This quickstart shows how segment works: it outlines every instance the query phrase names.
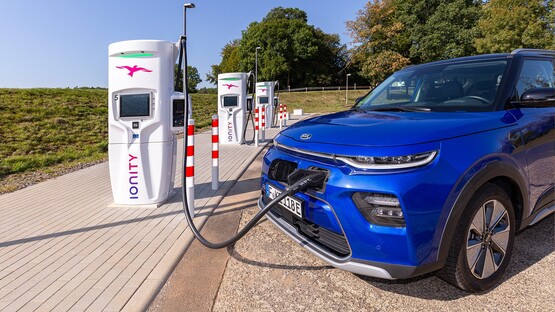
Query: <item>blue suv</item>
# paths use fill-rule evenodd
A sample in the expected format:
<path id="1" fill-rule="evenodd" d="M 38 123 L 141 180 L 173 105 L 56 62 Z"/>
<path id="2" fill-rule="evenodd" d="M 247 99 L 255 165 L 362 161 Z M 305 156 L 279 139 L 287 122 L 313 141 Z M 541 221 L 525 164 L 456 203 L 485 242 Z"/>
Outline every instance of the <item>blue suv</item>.
<path id="1" fill-rule="evenodd" d="M 466 291 L 480 291 L 495 286 L 507 268 L 513 248 L 515 233 L 555 212 L 555 51 L 520 49 L 511 53 L 465 57 L 408 67 L 395 73 L 362 98 L 350 110 L 311 118 L 289 127 L 278 135 L 263 160 L 259 206 L 263 206 L 285 190 L 291 173 L 298 169 L 316 170 L 326 173 L 326 182 L 320 187 L 297 193 L 284 199 L 269 212 L 268 218 L 298 243 L 333 266 L 359 274 L 388 279 L 404 279 L 434 271 L 444 280 Z"/>

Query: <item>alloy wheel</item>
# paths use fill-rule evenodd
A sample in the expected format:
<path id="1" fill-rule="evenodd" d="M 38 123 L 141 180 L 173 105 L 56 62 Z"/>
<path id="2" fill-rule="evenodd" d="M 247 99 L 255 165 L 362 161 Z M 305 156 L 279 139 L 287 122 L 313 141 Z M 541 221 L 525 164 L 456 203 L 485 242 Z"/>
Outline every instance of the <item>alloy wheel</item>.
<path id="1" fill-rule="evenodd" d="M 466 253 L 466 258 L 469 269 L 474 276 L 479 279 L 484 279 L 489 277 L 496 272 L 503 262 L 507 254 L 507 248 L 509 244 L 511 225 L 510 218 L 506 208 L 499 200 L 488 200 L 478 210 L 474 216 L 469 228 L 467 236 Z"/>

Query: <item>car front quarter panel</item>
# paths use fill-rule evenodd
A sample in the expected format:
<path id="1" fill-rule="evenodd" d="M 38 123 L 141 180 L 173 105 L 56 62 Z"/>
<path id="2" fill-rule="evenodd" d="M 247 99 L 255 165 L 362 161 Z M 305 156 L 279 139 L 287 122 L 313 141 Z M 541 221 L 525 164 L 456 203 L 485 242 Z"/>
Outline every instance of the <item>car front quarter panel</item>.
<path id="1" fill-rule="evenodd" d="M 510 139 L 512 131 L 501 129 L 496 131 L 484 133 L 480 135 L 460 138 L 442 142 L 443 151 L 457 150 L 457 146 L 467 146 L 463 159 L 468 160 L 474 159 L 474 162 L 462 161 L 458 166 L 461 171 L 460 177 L 453 187 L 444 204 L 441 215 L 438 221 L 433 243 L 439 250 L 433 253 L 437 256 L 436 260 L 444 262 L 447 255 L 456 226 L 463 211 L 474 194 L 478 189 L 489 181 L 500 178 L 507 179 L 516 184 L 522 197 L 522 212 L 525 216 L 529 211 L 528 198 L 527 175 L 524 165 L 526 161 L 524 150 Z"/>

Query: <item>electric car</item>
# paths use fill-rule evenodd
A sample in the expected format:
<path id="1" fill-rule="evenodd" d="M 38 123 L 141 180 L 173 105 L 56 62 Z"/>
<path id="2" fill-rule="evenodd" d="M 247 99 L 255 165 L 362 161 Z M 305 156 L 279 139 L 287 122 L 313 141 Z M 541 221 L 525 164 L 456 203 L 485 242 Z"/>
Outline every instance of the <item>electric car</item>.
<path id="1" fill-rule="evenodd" d="M 295 241 L 333 266 L 358 274 L 387 279 L 404 279 L 436 271 L 438 276 L 461 289 L 472 292 L 488 289 L 498 282 L 509 264 L 516 232 L 537 222 L 555 212 L 554 174 L 555 170 L 555 51 L 520 49 L 507 54 L 494 54 L 458 58 L 408 67 L 395 73 L 362 98 L 350 110 L 315 117 L 296 123 L 279 134 L 263 158 L 259 204 L 261 208 L 287 189 L 293 172 L 299 169 L 319 171 L 326 175 L 324 184 L 287 196 L 271 209 L 268 218 Z"/>

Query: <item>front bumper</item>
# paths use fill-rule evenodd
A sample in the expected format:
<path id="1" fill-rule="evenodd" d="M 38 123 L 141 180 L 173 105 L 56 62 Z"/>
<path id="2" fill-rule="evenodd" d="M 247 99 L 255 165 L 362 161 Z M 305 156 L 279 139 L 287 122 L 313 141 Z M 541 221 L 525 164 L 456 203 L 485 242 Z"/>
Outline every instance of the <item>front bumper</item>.
<path id="1" fill-rule="evenodd" d="M 268 178 L 268 171 L 272 162 L 277 159 L 296 163 L 299 169 L 309 169 L 315 167 L 329 171 L 329 178 L 323 191 L 310 190 L 293 195 L 305 203 L 303 220 L 272 211 L 268 215 L 269 219 L 299 244 L 331 265 L 354 273 L 386 279 L 405 279 L 440 269 L 443 263 L 438 257 L 438 248 L 441 236 L 437 229 L 441 229 L 439 221 L 445 201 L 452 187 L 456 174 L 455 170 L 447 163 L 434 162 L 424 168 L 383 173 L 379 172 L 360 173 L 352 171 L 349 166 L 320 158 L 316 155 L 301 155 L 272 146 L 264 158 L 261 181 L 262 193 L 258 206 L 263 207 L 269 200 L 265 193 L 268 184 L 281 190 L 285 189 L 285 184 Z M 357 208 L 351 198 L 354 192 L 371 192 L 395 195 L 401 202 L 406 222 L 406 227 L 394 227 L 377 225 L 368 222 Z M 314 235 L 306 231 L 307 227 L 317 228 Z"/>
<path id="2" fill-rule="evenodd" d="M 298 230 L 283 218 L 271 212 L 265 216 L 273 223 L 277 226 L 293 240 L 315 255 L 319 257 L 334 267 L 348 271 L 353 273 L 387 279 L 395 279 L 388 271 L 383 268 L 367 263 L 359 262 L 351 259 L 339 260 L 327 250 L 312 242 L 305 236 L 298 233 Z M 261 197 L 258 202 L 259 209 L 263 209 L 264 205 L 262 197 Z"/>
<path id="3" fill-rule="evenodd" d="M 266 217 L 294 241 L 307 250 L 332 266 L 337 268 L 357 274 L 390 280 L 401 279 L 405 279 L 420 275 L 437 270 L 441 267 L 438 263 L 432 263 L 427 265 L 417 266 L 412 266 L 366 261 L 359 259 L 355 259 L 349 256 L 342 258 L 338 258 L 336 253 L 330 252 L 329 249 L 322 245 L 317 243 L 306 235 L 300 234 L 298 229 L 282 216 L 270 210 Z M 258 206 L 261 210 L 266 206 L 262 195 L 258 202 Z"/>

